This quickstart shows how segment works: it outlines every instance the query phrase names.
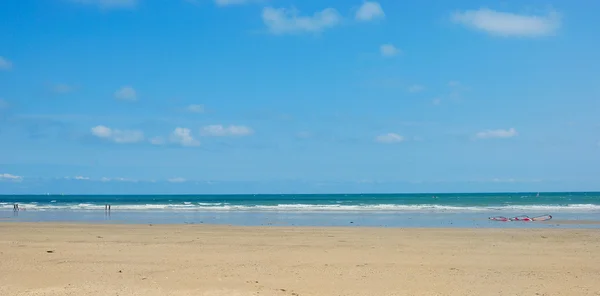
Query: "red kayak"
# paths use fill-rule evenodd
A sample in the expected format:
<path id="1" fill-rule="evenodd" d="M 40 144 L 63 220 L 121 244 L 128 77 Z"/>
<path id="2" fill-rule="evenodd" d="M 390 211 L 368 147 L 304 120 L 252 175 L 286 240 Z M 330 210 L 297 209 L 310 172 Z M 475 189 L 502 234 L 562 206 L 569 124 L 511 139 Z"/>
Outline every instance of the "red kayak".
<path id="1" fill-rule="evenodd" d="M 510 218 L 511 221 L 526 221 L 528 222 L 533 220 L 529 217 L 524 215 L 522 216 L 518 216 Z"/>

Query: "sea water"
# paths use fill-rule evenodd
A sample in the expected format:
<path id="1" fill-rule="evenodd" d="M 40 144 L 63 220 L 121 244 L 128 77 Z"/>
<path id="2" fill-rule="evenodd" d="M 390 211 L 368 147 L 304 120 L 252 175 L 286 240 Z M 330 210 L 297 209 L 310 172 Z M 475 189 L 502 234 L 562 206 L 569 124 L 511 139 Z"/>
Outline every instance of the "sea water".
<path id="1" fill-rule="evenodd" d="M 588 221 L 600 221 L 600 192 L 559 193 L 534 193 L 378 194 L 349 194 L 211 195 L 0 195 L 0 221 L 41 221 L 124 223 L 169 223 L 296 226 L 366 226 L 389 227 L 577 227 L 600 228 L 600 224 L 593 224 Z M 557 223 L 519 222 L 505 222 L 489 221 L 489 216 L 503 216 L 508 217 L 526 215 L 531 217 L 550 214 Z M 13 204 L 18 204 L 20 211 L 13 212 Z M 111 207 L 110 213 L 104 210 L 109 203 Z M 580 224 L 576 221 L 589 222 Z"/>

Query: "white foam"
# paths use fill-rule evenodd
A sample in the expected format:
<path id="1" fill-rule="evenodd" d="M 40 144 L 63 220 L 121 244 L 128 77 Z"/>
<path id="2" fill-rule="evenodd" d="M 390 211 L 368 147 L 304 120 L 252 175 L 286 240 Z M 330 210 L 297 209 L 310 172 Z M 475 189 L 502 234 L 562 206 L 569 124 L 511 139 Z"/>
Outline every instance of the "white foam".
<path id="1" fill-rule="evenodd" d="M 235 205 L 219 203 L 201 203 L 195 204 L 186 202 L 181 204 L 112 204 L 112 211 L 208 211 L 213 212 L 236 211 L 241 212 L 245 211 L 264 212 L 485 212 L 508 211 L 549 212 L 600 212 L 600 205 L 588 204 L 558 205 L 519 205 L 497 206 L 452 206 L 427 204 L 415 205 L 382 204 L 366 205 L 350 205 L 332 204 L 328 205 L 300 204 L 258 205 Z M 25 203 L 19 203 L 20 209 L 45 211 L 50 210 L 73 210 L 77 211 L 104 210 L 104 204 L 93 204 L 89 203 L 69 204 L 51 203 L 47 204 Z M 0 203 L 0 209 L 12 209 L 13 204 Z"/>

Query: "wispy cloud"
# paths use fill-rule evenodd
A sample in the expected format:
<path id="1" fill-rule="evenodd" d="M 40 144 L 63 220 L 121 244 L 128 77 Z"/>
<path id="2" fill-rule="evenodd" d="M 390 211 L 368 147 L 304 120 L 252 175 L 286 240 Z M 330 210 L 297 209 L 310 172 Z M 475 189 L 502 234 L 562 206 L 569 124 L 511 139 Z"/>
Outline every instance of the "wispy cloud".
<path id="1" fill-rule="evenodd" d="M 66 177 L 64 177 L 64 179 L 69 180 L 91 180 L 91 178 L 83 176 L 76 176 L 72 177 L 68 176 Z"/>
<path id="2" fill-rule="evenodd" d="M 479 132 L 475 134 L 475 138 L 479 139 L 500 138 L 509 138 L 514 137 L 518 135 L 518 133 L 515 128 L 511 128 L 509 129 L 503 129 L 487 130 Z"/>
<path id="3" fill-rule="evenodd" d="M 245 136 L 253 134 L 255 132 L 251 128 L 244 126 L 231 125 L 226 127 L 222 125 L 211 125 L 201 128 L 201 134 L 205 136 Z"/>
<path id="4" fill-rule="evenodd" d="M 123 86 L 114 93 L 115 98 L 119 100 L 130 101 L 136 101 L 138 96 L 136 91 L 133 87 L 129 86 Z"/>
<path id="5" fill-rule="evenodd" d="M 355 18 L 360 21 L 371 21 L 377 19 L 385 18 L 385 14 L 381 6 L 378 2 L 370 1 L 365 1 L 357 11 L 355 15 Z"/>
<path id="6" fill-rule="evenodd" d="M 161 145 L 165 144 L 165 139 L 163 137 L 157 136 L 149 139 L 149 142 L 154 145 Z"/>
<path id="7" fill-rule="evenodd" d="M 392 44 L 384 44 L 380 46 L 380 52 L 382 56 L 387 57 L 392 57 L 397 55 L 402 52 Z"/>
<path id="8" fill-rule="evenodd" d="M 416 93 L 421 92 L 425 90 L 425 87 L 421 85 L 415 84 L 416 85 L 411 85 L 408 89 L 408 91 L 412 93 Z"/>
<path id="9" fill-rule="evenodd" d="M 181 145 L 181 146 L 190 147 L 200 146 L 200 142 L 193 137 L 189 128 L 178 127 L 171 133 L 170 140 L 172 142 Z"/>
<path id="10" fill-rule="evenodd" d="M 187 181 L 187 179 L 179 177 L 174 177 L 176 178 L 171 178 L 167 180 L 168 182 L 173 183 L 182 183 Z"/>
<path id="11" fill-rule="evenodd" d="M 112 129 L 103 125 L 99 125 L 91 128 L 91 133 L 95 136 L 99 138 L 122 144 L 127 143 L 135 143 L 140 142 L 144 140 L 144 135 L 142 131 L 134 130 L 126 130 Z"/>
<path id="12" fill-rule="evenodd" d="M 494 35 L 507 37 L 514 36 L 528 37 L 553 35 L 561 26 L 561 15 L 555 11 L 551 11 L 546 15 L 529 15 L 495 11 L 487 8 L 482 8 L 478 10 L 470 10 L 455 12 L 451 15 L 452 21 L 465 26 L 469 28 L 481 31 Z"/>
<path id="13" fill-rule="evenodd" d="M 452 102 L 456 103 L 462 101 L 463 95 L 466 92 L 470 91 L 470 87 L 456 80 L 452 80 L 447 83 L 448 92 L 440 95 L 433 99 L 432 102 L 433 105 L 439 105 L 443 102 Z"/>
<path id="14" fill-rule="evenodd" d="M 219 6 L 228 6 L 244 4 L 251 2 L 253 1 L 249 0 L 214 0 L 215 4 Z"/>
<path id="15" fill-rule="evenodd" d="M 11 174 L 6 173 L 2 173 L 1 175 L 0 173 L 0 181 L 18 182 L 22 181 L 24 177 Z"/>
<path id="16" fill-rule="evenodd" d="M 136 183 L 140 181 L 138 180 L 132 179 L 119 177 L 115 178 L 103 177 L 98 181 L 105 182 L 132 182 Z"/>
<path id="17" fill-rule="evenodd" d="M 396 133 L 387 133 L 385 134 L 379 135 L 375 137 L 375 141 L 381 143 L 387 143 L 385 144 L 393 143 L 397 143 L 402 142 L 406 139 L 404 137 Z"/>
<path id="18" fill-rule="evenodd" d="M 138 0 L 71 0 L 72 2 L 81 4 L 90 5 L 96 6 L 102 9 L 131 9 L 137 7 Z"/>
<path id="19" fill-rule="evenodd" d="M 188 112 L 197 113 L 204 113 L 205 110 L 204 105 L 198 104 L 192 104 L 188 106 L 187 105 L 186 109 Z"/>
<path id="20" fill-rule="evenodd" d="M 85 176 L 67 176 L 62 179 L 69 180 L 81 181 L 98 182 L 132 182 L 136 183 L 141 182 L 148 182 L 141 180 L 128 178 L 118 177 L 109 177 L 93 178 Z"/>
<path id="21" fill-rule="evenodd" d="M 270 33 L 277 35 L 285 34 L 306 33 L 316 33 L 321 32 L 326 29 L 334 27 L 340 24 L 342 18 L 336 9 L 331 8 L 327 8 L 321 11 L 316 12 L 311 16 L 300 16 L 298 11 L 296 9 L 292 9 L 265 7 L 262 13 L 262 20 L 267 27 Z"/>
<path id="22" fill-rule="evenodd" d="M 11 61 L 1 56 L 0 57 L 0 70 L 11 70 L 13 66 Z"/>

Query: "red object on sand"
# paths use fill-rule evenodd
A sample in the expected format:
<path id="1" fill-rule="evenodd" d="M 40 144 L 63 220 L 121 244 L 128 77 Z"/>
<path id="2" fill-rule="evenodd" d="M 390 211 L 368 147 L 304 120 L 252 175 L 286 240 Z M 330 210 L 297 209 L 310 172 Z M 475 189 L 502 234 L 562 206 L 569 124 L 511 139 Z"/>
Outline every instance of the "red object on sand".
<path id="1" fill-rule="evenodd" d="M 510 218 L 511 221 L 532 221 L 530 217 L 526 216 L 518 216 Z"/>
<path id="2" fill-rule="evenodd" d="M 534 217 L 532 218 L 524 215 L 522 216 L 517 216 L 509 218 L 501 216 L 499 216 L 489 217 L 490 220 L 497 221 L 505 222 L 512 221 L 533 222 L 534 221 L 546 221 L 552 219 L 552 215 L 545 215 Z"/>

